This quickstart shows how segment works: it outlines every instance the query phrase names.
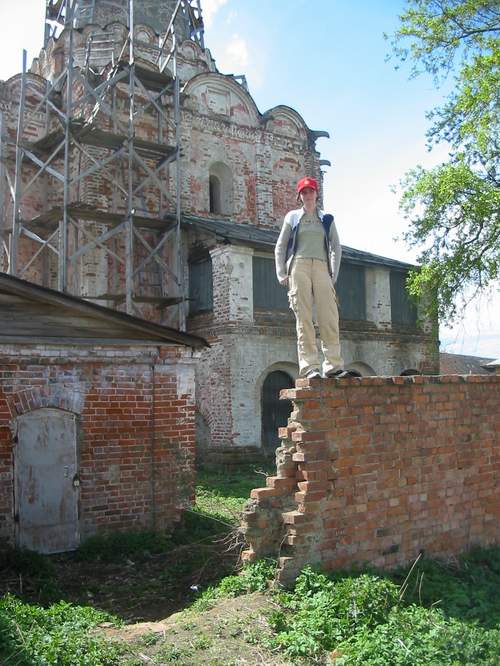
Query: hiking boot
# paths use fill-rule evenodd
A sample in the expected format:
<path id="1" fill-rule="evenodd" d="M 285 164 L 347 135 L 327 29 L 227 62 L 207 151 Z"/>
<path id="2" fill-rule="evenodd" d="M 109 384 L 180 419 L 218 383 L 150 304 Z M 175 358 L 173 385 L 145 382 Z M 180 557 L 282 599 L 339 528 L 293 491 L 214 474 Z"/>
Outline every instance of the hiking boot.
<path id="1" fill-rule="evenodd" d="M 339 370 L 332 370 L 327 372 L 325 376 L 327 378 L 340 378 L 352 377 L 356 377 L 360 376 L 356 373 L 348 370 L 337 369 Z"/>

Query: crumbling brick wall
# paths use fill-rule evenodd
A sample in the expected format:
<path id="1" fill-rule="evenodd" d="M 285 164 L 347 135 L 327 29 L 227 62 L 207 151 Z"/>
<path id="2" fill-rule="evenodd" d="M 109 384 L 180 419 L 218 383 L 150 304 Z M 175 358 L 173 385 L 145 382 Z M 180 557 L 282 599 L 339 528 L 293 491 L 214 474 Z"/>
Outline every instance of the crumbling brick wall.
<path id="1" fill-rule="evenodd" d="M 253 490 L 241 524 L 249 546 L 243 555 L 248 561 L 266 555 L 279 556 L 281 580 L 292 579 L 306 563 L 316 563 L 328 570 L 346 568 L 369 564 L 379 568 L 389 568 L 412 561 L 422 551 L 433 556 L 452 556 L 475 544 L 487 545 L 499 541 L 500 509 L 498 485 L 500 416 L 500 380 L 498 376 L 408 377 L 373 377 L 336 380 L 297 380 L 297 388 L 281 392 L 283 396 L 293 400 L 294 408 L 287 428 L 280 429 L 284 444 L 277 450 L 277 475 L 267 479 L 267 487 Z"/>
<path id="2" fill-rule="evenodd" d="M 123 530 L 168 528 L 179 519 L 182 509 L 191 505 L 194 497 L 195 430 L 194 387 L 194 365 L 189 353 L 178 347 L 130 347 L 126 349 L 111 345 L 91 348 L 74 348 L 39 345 L 8 346 L 3 344 L 0 348 L 0 537 L 13 541 L 15 532 L 13 497 L 15 430 L 16 417 L 29 411 L 47 407 L 70 411 L 77 415 L 80 489 L 80 531 L 83 538 L 92 534 Z"/>

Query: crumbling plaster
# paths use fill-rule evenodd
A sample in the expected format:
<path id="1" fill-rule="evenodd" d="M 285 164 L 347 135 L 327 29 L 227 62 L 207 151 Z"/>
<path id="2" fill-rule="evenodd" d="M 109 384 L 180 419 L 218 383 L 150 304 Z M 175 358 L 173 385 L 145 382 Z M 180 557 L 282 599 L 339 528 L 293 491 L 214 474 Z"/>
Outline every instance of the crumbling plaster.
<path id="1" fill-rule="evenodd" d="M 183 212 L 216 220 L 210 213 L 209 192 L 209 168 L 215 163 L 225 164 L 232 175 L 231 221 L 277 230 L 287 210 L 295 205 L 294 182 L 305 173 L 323 179 L 315 139 L 324 133 L 313 133 L 296 110 L 281 104 L 261 114 L 250 93 L 233 78 L 217 71 L 209 49 L 203 50 L 190 39 L 180 44 L 178 61 L 182 88 L 181 121 L 181 205 Z M 190 329 L 208 338 L 213 346 L 203 353 L 197 372 L 197 408 L 212 446 L 260 445 L 260 389 L 264 376 L 279 364 L 296 374 L 297 365 L 293 314 L 254 312 L 252 286 L 252 248 L 225 244 L 209 236 L 200 241 L 210 250 L 213 267 L 213 312 L 190 318 Z M 398 374 L 408 368 L 438 369 L 433 360 L 435 341 L 428 326 L 422 333 L 393 331 L 391 323 L 389 270 L 382 265 L 366 266 L 367 322 L 340 330 L 345 364 L 363 363 L 381 374 Z M 78 277 L 80 294 L 119 292 L 124 267 L 97 248 L 86 260 Z M 100 10 L 95 23 L 76 33 L 76 67 L 83 67 L 86 42 L 90 35 L 106 33 L 115 40 L 115 58 L 127 31 L 114 8 L 123 6 L 121 0 L 107 2 L 99 0 Z M 28 80 L 42 92 L 46 79 L 54 81 L 64 65 L 68 44 L 66 31 L 56 40 L 51 39 L 34 64 Z M 96 174 L 84 181 L 74 197 L 88 205 L 121 212 L 127 209 L 124 201 L 110 181 Z M 62 202 L 62 189 L 50 175 L 40 178 L 23 208 L 23 217 L 31 218 Z M 20 78 L 18 74 L 0 87 L 0 102 L 10 137 L 15 135 Z M 136 32 L 141 65 L 151 66 L 158 37 L 150 26 L 137 21 Z M 47 261 L 35 260 L 24 277 L 56 287 L 55 254 Z M 158 133 L 158 119 L 152 108 L 137 124 L 137 137 L 153 140 Z M 127 86 L 118 84 L 114 122 L 127 123 Z M 143 190 L 144 207 L 153 214 L 161 209 L 159 189 L 152 184 Z M 189 296 L 187 261 L 189 246 L 197 234 L 193 230 L 182 235 L 184 295 Z M 173 325 L 172 313 L 144 304 L 140 312 L 146 318 Z M 29 129 L 33 139 L 40 138 L 48 129 L 45 114 L 38 113 Z M 165 179 L 172 209 L 176 198 L 175 166 L 169 167 Z M 162 128 L 161 140 L 167 144 L 174 139 L 173 121 Z M 29 258 L 37 246 L 23 237 L 21 251 Z M 154 288 L 156 277 L 153 267 L 140 277 Z M 109 119 L 99 112 L 93 121 L 109 130 Z M 165 246 L 162 259 L 171 265 L 175 254 Z M 12 173 L 15 152 L 10 148 L 6 157 Z M 94 105 L 81 105 L 82 116 L 89 117 Z M 160 101 L 172 112 L 172 97 L 166 96 Z M 72 169 L 83 169 L 91 163 L 84 160 L 79 164 L 74 162 Z M 83 93 L 79 82 L 74 89 L 75 100 Z M 5 206 L 7 223 L 12 219 L 12 207 Z M 31 170 L 25 169 L 23 180 L 31 178 Z M 99 155 L 99 149 L 90 147 L 89 154 Z M 107 64 L 97 60 L 90 62 L 95 67 Z M 65 91 L 61 90 L 60 103 L 65 104 Z M 32 105 L 37 101 L 30 95 L 27 102 Z M 115 251 L 123 249 L 117 239 Z M 54 115 L 49 127 L 57 122 Z M 137 244 L 137 252 L 145 251 Z"/>

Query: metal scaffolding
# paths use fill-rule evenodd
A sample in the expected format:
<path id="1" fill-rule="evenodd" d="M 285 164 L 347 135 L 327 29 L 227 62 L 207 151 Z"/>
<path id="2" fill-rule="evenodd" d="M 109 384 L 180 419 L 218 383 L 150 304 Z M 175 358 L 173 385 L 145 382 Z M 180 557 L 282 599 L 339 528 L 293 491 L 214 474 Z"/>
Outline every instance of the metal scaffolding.
<path id="1" fill-rule="evenodd" d="M 145 44 L 136 38 L 134 20 L 134 0 L 128 0 L 128 21 L 125 39 L 117 43 L 116 33 L 95 32 L 86 39 L 84 61 L 75 67 L 75 34 L 93 18 L 95 0 L 46 0 L 46 45 L 51 37 L 64 40 L 65 64 L 53 81 L 45 80 L 44 89 L 30 83 L 24 50 L 16 143 L 15 176 L 9 188 L 14 203 L 9 243 L 5 243 L 10 274 L 23 277 L 38 258 L 45 255 L 56 259 L 58 290 L 117 305 L 124 304 L 128 313 L 139 314 L 136 304 L 149 303 L 161 308 L 177 305 L 179 329 L 183 330 L 185 325 L 180 234 L 181 214 L 180 117 L 181 97 L 178 67 L 178 20 L 188 27 L 191 38 L 203 48 L 203 24 L 199 0 L 178 0 L 168 25 L 156 45 L 147 44 L 148 52 L 154 54 L 154 62 L 145 62 L 137 53 L 144 52 Z M 119 285 L 119 290 L 100 293 L 83 293 L 79 283 L 85 259 L 99 249 L 115 273 L 106 279 Z M 25 214 L 25 204 L 32 189 L 41 178 L 57 183 L 62 195 L 57 205 L 46 205 L 45 210 L 34 217 Z M 80 195 L 86 183 L 97 178 L 109 194 L 105 205 L 97 205 Z M 34 141 L 31 121 L 45 113 L 45 129 Z M 29 258 L 20 251 L 20 237 L 30 238 L 36 248 Z M 141 278 L 147 268 L 158 276 L 154 285 L 145 284 Z M 170 175 L 170 166 L 175 167 L 175 178 Z M 4 131 L 0 117 L 0 134 Z"/>

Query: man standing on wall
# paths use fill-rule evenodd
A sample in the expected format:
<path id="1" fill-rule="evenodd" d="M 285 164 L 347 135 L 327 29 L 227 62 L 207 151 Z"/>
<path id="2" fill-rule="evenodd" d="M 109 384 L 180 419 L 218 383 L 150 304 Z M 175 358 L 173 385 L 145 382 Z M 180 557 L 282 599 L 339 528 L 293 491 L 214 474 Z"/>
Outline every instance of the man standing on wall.
<path id="1" fill-rule="evenodd" d="M 313 318 L 313 304 L 315 305 L 324 359 L 322 367 L 324 377 L 344 377 L 352 374 L 343 370 L 339 336 L 339 319 L 336 295 L 334 286 L 339 272 L 341 257 L 341 247 L 332 214 L 326 214 L 317 208 L 318 184 L 315 178 L 305 177 L 299 180 L 296 189 L 298 202 L 302 203 L 302 207 L 287 213 L 275 249 L 276 272 L 279 283 L 288 288 L 289 301 L 296 318 L 297 342 L 300 376 L 308 378 L 322 377 Z"/>

